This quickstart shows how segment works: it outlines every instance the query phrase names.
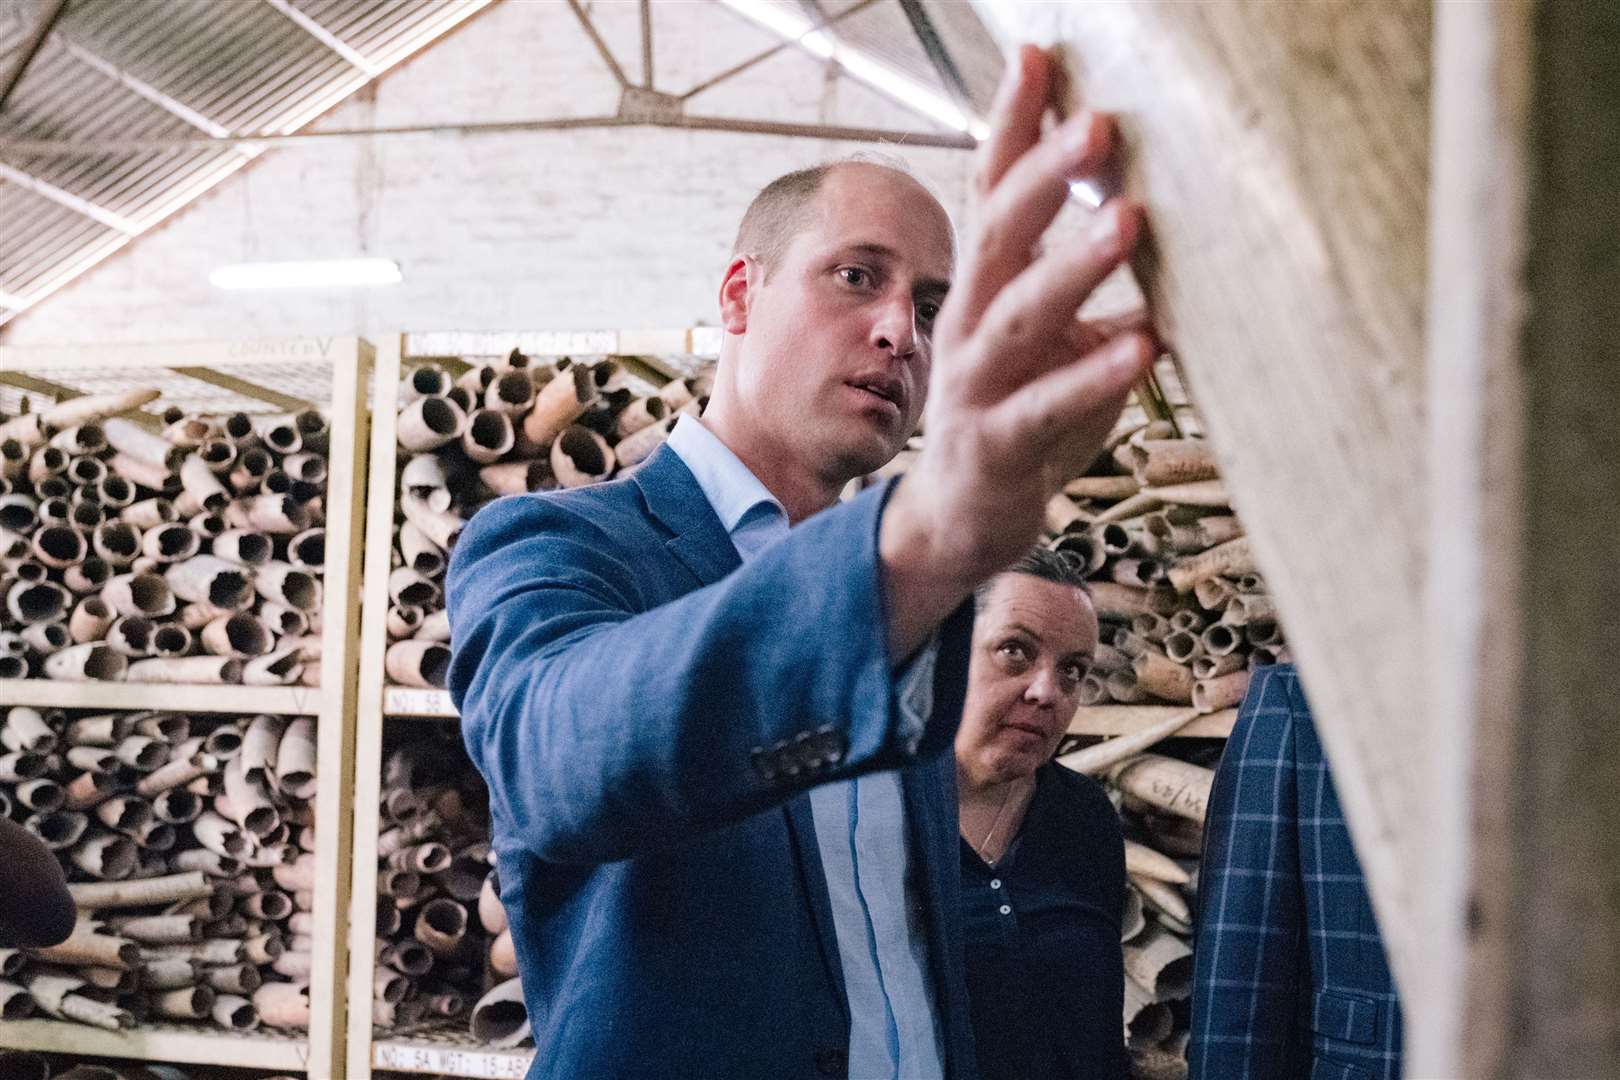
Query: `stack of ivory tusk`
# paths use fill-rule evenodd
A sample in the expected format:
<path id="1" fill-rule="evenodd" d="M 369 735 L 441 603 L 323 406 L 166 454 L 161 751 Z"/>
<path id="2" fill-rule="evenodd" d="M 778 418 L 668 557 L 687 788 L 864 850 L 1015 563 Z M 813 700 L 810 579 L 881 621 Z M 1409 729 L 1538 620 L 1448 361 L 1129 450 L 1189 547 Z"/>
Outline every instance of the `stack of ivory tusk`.
<path id="1" fill-rule="evenodd" d="M 386 1029 L 427 1020 L 467 1020 L 481 1043 L 513 1047 L 529 1034 L 518 985 L 515 953 L 499 897 L 490 851 L 486 788 L 459 746 L 455 728 L 427 730 L 413 724 L 406 739 L 390 744 L 383 769 L 378 848 L 378 898 L 373 1023 Z"/>
<path id="2" fill-rule="evenodd" d="M 1183 704 L 1211 713 L 1240 703 L 1253 668 L 1290 659 L 1276 610 L 1258 573 L 1241 524 L 1233 512 L 1206 440 L 1159 437 L 1167 434 L 1152 424 L 1123 436 L 1099 462 L 1109 474 L 1078 477 L 1050 500 L 1047 509 L 1048 546 L 1068 553 L 1086 568 L 1103 628 L 1097 658 L 1082 687 L 1082 705 Z"/>
<path id="3" fill-rule="evenodd" d="M 1132 735 L 1122 736 L 1061 756 L 1061 763 L 1105 781 L 1122 812 L 1129 890 L 1123 931 L 1126 977 L 1124 1022 L 1136 1080 L 1185 1080 L 1193 958 L 1192 941 L 1204 817 L 1218 751 L 1205 744 L 1172 753 L 1155 752 L 1154 744 L 1203 714 L 1236 707 L 1244 696 L 1252 668 L 1290 659 L 1277 617 L 1205 440 L 1175 437 L 1161 424 L 1123 430 L 1088 475 L 1072 481 L 1047 505 L 1048 546 L 1070 554 L 1086 568 L 1102 625 L 1096 663 L 1082 685 L 1082 705 L 1098 713 L 1138 705 L 1182 705 L 1188 708 Z"/>
<path id="4" fill-rule="evenodd" d="M 316 741 L 313 719 L 264 716 L 231 718 L 160 713 L 86 713 L 13 706 L 0 712 L 0 812 L 6 812 L 57 853 L 80 911 L 73 934 L 64 944 L 37 950 L 0 950 L 0 1019 L 36 1014 L 116 1029 L 151 1021 L 192 1021 L 241 1032 L 259 1027 L 302 1028 L 309 1022 L 307 988 L 312 968 Z"/>
<path id="5" fill-rule="evenodd" d="M 178 683 L 319 684 L 328 424 L 320 413 L 194 417 L 170 409 L 160 435 L 143 424 L 156 418 L 137 410 L 158 398 L 156 389 L 77 397 L 0 423 L 0 678 L 36 677 Z"/>
<path id="6" fill-rule="evenodd" d="M 91 1064 L 72 1054 L 46 1054 L 17 1050 L 0 1051 L 0 1076 L 8 1080 L 217 1080 L 219 1069 L 214 1066 L 178 1066 L 166 1063 L 136 1062 L 98 1058 Z M 261 1080 L 293 1080 L 290 1076 L 243 1072 L 232 1069 L 229 1075 L 242 1077 L 251 1076 Z"/>
<path id="7" fill-rule="evenodd" d="M 387 673 L 392 684 L 443 688 L 449 659 L 449 626 L 443 599 L 444 570 L 460 529 L 478 508 L 495 497 L 595 483 L 641 462 L 658 447 L 682 412 L 698 412 L 706 401 L 702 380 L 677 379 L 650 395 L 637 396 L 618 363 L 608 358 L 589 364 L 562 357 L 540 361 L 515 350 L 500 363 L 474 365 L 455 377 L 439 366 L 425 365 L 409 369 L 400 388 L 397 430 L 400 465 L 395 543 L 389 585 Z"/>
<path id="8" fill-rule="evenodd" d="M 1200 715 L 1190 708 L 1136 734 L 1120 736 L 1058 757 L 1061 765 L 1104 781 L 1121 812 L 1128 886 L 1122 936 L 1126 974 L 1124 1011 L 1125 1035 L 1131 1052 L 1132 1075 L 1140 1080 L 1184 1080 L 1193 964 L 1192 937 L 1203 823 L 1214 776 L 1212 767 L 1151 751 L 1153 745 Z"/>

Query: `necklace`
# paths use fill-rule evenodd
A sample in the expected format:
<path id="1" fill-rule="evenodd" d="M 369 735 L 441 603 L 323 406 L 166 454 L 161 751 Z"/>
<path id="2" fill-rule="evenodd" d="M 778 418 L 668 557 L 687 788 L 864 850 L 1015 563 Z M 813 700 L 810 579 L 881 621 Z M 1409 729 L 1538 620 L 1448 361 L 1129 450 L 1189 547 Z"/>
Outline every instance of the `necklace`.
<path id="1" fill-rule="evenodd" d="M 982 841 L 974 846 L 977 854 L 988 865 L 995 865 L 996 860 L 991 858 L 988 854 L 990 843 L 1000 826 L 1003 818 L 1010 803 L 1012 794 L 1017 784 L 1014 780 L 1008 783 L 999 807 L 989 830 Z"/>

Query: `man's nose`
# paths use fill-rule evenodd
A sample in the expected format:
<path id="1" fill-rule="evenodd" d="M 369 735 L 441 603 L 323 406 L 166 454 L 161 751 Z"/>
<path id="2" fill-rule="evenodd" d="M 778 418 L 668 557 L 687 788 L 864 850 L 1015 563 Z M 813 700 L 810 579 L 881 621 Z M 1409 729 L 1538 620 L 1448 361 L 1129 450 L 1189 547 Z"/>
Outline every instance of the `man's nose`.
<path id="1" fill-rule="evenodd" d="M 898 357 L 906 357 L 915 352 L 917 339 L 915 306 L 910 295 L 897 295 L 885 299 L 873 323 L 873 342 L 877 347 L 890 350 Z"/>

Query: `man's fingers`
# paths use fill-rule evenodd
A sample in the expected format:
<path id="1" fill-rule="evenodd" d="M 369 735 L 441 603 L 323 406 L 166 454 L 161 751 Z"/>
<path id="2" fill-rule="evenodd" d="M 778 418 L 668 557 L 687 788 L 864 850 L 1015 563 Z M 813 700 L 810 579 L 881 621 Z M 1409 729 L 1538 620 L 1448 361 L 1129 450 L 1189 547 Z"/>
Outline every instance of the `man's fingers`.
<path id="1" fill-rule="evenodd" d="M 1139 307 L 1118 314 L 1073 322 L 1069 329 L 1067 337 L 1072 355 L 1079 355 L 1089 352 L 1115 336 L 1134 330 L 1142 330 L 1152 333 L 1148 313 L 1145 307 Z"/>
<path id="2" fill-rule="evenodd" d="M 1002 289 L 1031 263 L 1034 249 L 1070 195 L 1069 180 L 1097 171 L 1107 160 L 1114 144 L 1113 121 L 1088 111 L 1066 121 L 1011 165 L 994 189 L 981 197 L 963 271 L 953 292 L 961 309 L 962 327 L 969 332 Z"/>
<path id="3" fill-rule="evenodd" d="M 1076 312 L 1094 289 L 1128 256 L 1140 231 L 1141 210 L 1138 204 L 1115 199 L 1101 209 L 1088 232 L 1046 252 L 999 292 L 976 329 L 982 355 L 996 357 L 995 369 L 984 372 L 994 385 L 1006 387 L 1030 380 L 1048 366 L 1075 354 L 1063 348 L 1072 341 Z"/>
<path id="4" fill-rule="evenodd" d="M 1096 452 L 1112 427 L 1132 387 L 1151 366 L 1156 351 L 1151 338 L 1144 332 L 1132 331 L 1112 339 L 1081 358 L 1045 374 L 1009 396 L 999 407 L 1015 436 L 1033 439 L 1044 455 L 1059 447 L 1078 447 L 1086 456 Z"/>
<path id="5" fill-rule="evenodd" d="M 1052 58 L 1042 49 L 1028 44 L 1020 46 L 1005 73 L 989 118 L 991 133 L 979 149 L 975 178 L 976 189 L 981 198 L 993 188 L 1012 164 L 1040 139 L 1042 121 L 1048 97 Z"/>

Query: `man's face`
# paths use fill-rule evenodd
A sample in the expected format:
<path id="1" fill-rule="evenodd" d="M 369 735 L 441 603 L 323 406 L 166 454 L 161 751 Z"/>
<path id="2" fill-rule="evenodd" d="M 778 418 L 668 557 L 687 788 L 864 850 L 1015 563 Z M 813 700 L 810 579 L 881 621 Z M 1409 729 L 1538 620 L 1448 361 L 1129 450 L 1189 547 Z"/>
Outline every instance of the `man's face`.
<path id="1" fill-rule="evenodd" d="M 1098 621 L 1088 598 L 1078 589 L 1020 573 L 1005 573 L 996 579 L 976 614 L 967 693 L 955 746 L 959 766 L 978 781 L 1000 783 L 1031 774 L 1054 754 L 1078 705 L 1080 684 L 1093 659 L 1098 641 Z"/>
<path id="2" fill-rule="evenodd" d="M 931 360 L 931 333 L 950 278 L 954 254 L 950 222 L 938 202 L 910 177 L 881 167 L 851 163 L 830 173 L 807 211 L 804 226 L 790 241 L 775 267 L 755 283 L 763 268 L 750 266 L 745 336 L 736 371 L 737 398 L 774 452 L 790 454 L 819 476 L 847 479 L 873 471 L 892 459 L 915 429 L 925 401 Z"/>

